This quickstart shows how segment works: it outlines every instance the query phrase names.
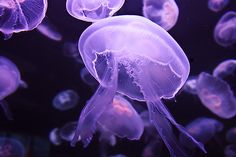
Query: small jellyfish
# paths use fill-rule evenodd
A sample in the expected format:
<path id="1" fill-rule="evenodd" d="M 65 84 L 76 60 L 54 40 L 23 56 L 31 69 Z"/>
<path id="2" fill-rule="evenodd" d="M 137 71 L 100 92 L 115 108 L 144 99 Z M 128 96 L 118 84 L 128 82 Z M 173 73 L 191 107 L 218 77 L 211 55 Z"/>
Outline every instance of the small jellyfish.
<path id="1" fill-rule="evenodd" d="M 104 19 L 98 21 L 89 26 L 81 35 L 78 43 L 79 51 L 87 69 L 91 74 L 100 84 L 97 90 L 87 103 L 81 113 L 75 135 L 71 144 L 74 145 L 80 139 L 86 147 L 90 142 L 96 129 L 96 123 L 100 120 L 103 113 L 110 109 L 114 98 L 117 92 L 134 100 L 146 102 L 148 107 L 151 121 L 169 150 L 171 156 L 182 157 L 187 157 L 186 151 L 180 146 L 172 129 L 171 124 L 174 126 L 200 148 L 205 151 L 203 145 L 195 140 L 192 136 L 188 134 L 184 127 L 176 122 L 163 103 L 161 99 L 169 99 L 174 97 L 184 84 L 188 77 L 190 67 L 189 62 L 183 51 L 173 38 L 162 28 L 148 19 L 140 16 L 130 15 L 124 15 L 122 16 L 117 16 Z M 124 121 L 124 117 L 129 122 L 129 116 L 117 118 L 117 123 L 129 124 Z M 121 126 L 119 133 L 128 133 L 123 131 Z M 117 128 L 115 124 L 113 128 Z M 128 135 L 135 137 L 136 135 Z M 131 120 L 134 117 L 130 116 Z M 110 120 L 112 118 L 106 117 Z"/>
<path id="2" fill-rule="evenodd" d="M 65 90 L 58 93 L 54 98 L 52 103 L 54 108 L 62 111 L 65 111 L 73 108 L 78 104 L 79 98 L 78 94 L 73 90 L 69 89 L 67 90 Z"/>
<path id="3" fill-rule="evenodd" d="M 146 145 L 143 151 L 142 152 L 142 157 L 161 157 L 160 153 L 161 155 L 162 143 L 159 141 L 154 141 Z"/>
<path id="4" fill-rule="evenodd" d="M 0 32 L 1 32 L 5 35 L 5 39 L 9 39 L 12 35 L 13 33 L 17 33 L 23 31 L 28 31 L 33 29 L 37 27 L 42 21 L 45 16 L 45 15 L 47 8 L 47 0 L 0 0 L 0 11 L 1 9 L 0 16 Z"/>
<path id="5" fill-rule="evenodd" d="M 56 146 L 60 145 L 62 141 L 61 140 L 60 136 L 59 135 L 59 129 L 58 128 L 54 128 L 54 129 L 50 131 L 49 135 L 49 139 L 52 144 Z"/>
<path id="6" fill-rule="evenodd" d="M 69 122 L 65 124 L 62 128 L 59 129 L 59 134 L 60 138 L 66 141 L 70 142 L 72 140 L 75 133 L 76 128 L 77 124 L 77 122 L 75 121 L 71 122 Z"/>
<path id="7" fill-rule="evenodd" d="M 85 0 L 67 0 L 66 3 L 66 8 L 68 13 L 75 18 L 76 18 L 83 21 L 92 22 L 98 21 L 98 20 L 110 17 L 114 15 L 123 5 L 125 1 L 126 0 L 89 0 L 91 1 Z"/>
<path id="8" fill-rule="evenodd" d="M 227 145 L 224 150 L 224 153 L 225 157 L 236 157 L 236 145 Z"/>
<path id="9" fill-rule="evenodd" d="M 128 157 L 126 155 L 122 154 L 118 154 L 109 156 L 110 157 Z"/>
<path id="10" fill-rule="evenodd" d="M 236 127 L 234 127 L 230 129 L 226 132 L 226 141 L 229 143 L 236 144 Z"/>
<path id="11" fill-rule="evenodd" d="M 20 73 L 18 69 L 14 63 L 8 59 L 2 56 L 0 56 L 0 104 L 2 107 L 6 116 L 8 119 L 12 119 L 12 116 L 7 104 L 4 100 L 5 98 L 15 92 L 20 85 L 23 84 L 23 81 L 21 81 Z"/>
<path id="12" fill-rule="evenodd" d="M 218 77 L 222 79 L 229 77 L 231 75 L 236 73 L 236 60 L 234 59 L 229 59 L 227 60 L 226 60 L 222 62 L 218 65 L 216 67 L 213 72 L 213 75 L 214 77 Z"/>
<path id="13" fill-rule="evenodd" d="M 197 94 L 196 88 L 197 84 L 197 76 L 190 76 L 185 83 L 183 87 L 183 91 L 186 91 L 184 92 L 189 93 L 195 95 Z"/>
<path id="14" fill-rule="evenodd" d="M 236 12 L 232 11 L 228 11 L 230 12 L 226 12 L 220 19 L 216 25 L 214 31 L 214 38 L 216 42 L 220 45 L 224 47 L 227 47 L 232 46 L 236 44 Z"/>
<path id="15" fill-rule="evenodd" d="M 208 0 L 208 7 L 211 11 L 218 12 L 224 9 L 225 7 L 229 2 L 229 0 Z"/>
<path id="16" fill-rule="evenodd" d="M 143 0 L 143 15 L 147 18 L 154 22 L 163 28 L 167 31 L 171 29 L 176 23 L 179 15 L 179 10 L 177 5 L 175 1 L 173 0 Z"/>
<path id="17" fill-rule="evenodd" d="M 59 33 L 57 29 L 50 21 L 46 16 L 41 23 L 37 26 L 37 30 L 42 34 L 49 38 L 50 39 L 56 41 L 61 41 L 62 39 L 62 34 Z"/>
<path id="18" fill-rule="evenodd" d="M 233 117 L 236 113 L 236 100 L 230 87 L 226 82 L 207 73 L 203 72 L 199 74 L 197 82 L 197 93 L 203 105 L 216 115 L 222 118 L 228 119 Z"/>
<path id="19" fill-rule="evenodd" d="M 223 130 L 224 127 L 222 123 L 221 122 L 211 118 L 202 117 L 194 120 L 189 124 L 186 127 L 187 131 L 195 138 L 199 141 L 205 144 L 206 143 L 213 138 L 216 134 L 217 133 Z M 193 147 L 191 143 L 189 143 L 188 139 L 180 135 L 180 140 L 185 146 L 190 148 Z"/>
<path id="20" fill-rule="evenodd" d="M 80 72 L 80 76 L 83 82 L 90 86 L 93 86 L 98 84 L 95 78 L 90 74 L 86 68 L 85 66 L 84 68 L 82 68 Z"/>
<path id="21" fill-rule="evenodd" d="M 79 52 L 78 53 L 78 49 L 77 42 L 68 42 L 70 41 L 66 42 L 63 44 L 63 49 L 62 47 L 63 51 L 62 49 L 64 55 L 67 57 L 74 58 L 78 63 L 83 64 L 83 62 Z"/>
<path id="22" fill-rule="evenodd" d="M 18 140 L 13 138 L 4 137 L 0 137 L 0 157 L 25 157 L 25 148 L 22 143 Z"/>

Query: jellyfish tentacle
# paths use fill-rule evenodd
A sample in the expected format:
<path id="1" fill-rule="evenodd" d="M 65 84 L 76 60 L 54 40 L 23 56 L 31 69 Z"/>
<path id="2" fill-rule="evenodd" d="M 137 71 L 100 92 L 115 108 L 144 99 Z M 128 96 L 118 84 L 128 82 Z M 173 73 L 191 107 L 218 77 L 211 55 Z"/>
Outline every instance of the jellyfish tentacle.
<path id="1" fill-rule="evenodd" d="M 10 120 L 14 120 L 11 112 L 8 104 L 5 100 L 1 100 L 0 102 L 0 106 L 1 106 L 7 119 Z"/>

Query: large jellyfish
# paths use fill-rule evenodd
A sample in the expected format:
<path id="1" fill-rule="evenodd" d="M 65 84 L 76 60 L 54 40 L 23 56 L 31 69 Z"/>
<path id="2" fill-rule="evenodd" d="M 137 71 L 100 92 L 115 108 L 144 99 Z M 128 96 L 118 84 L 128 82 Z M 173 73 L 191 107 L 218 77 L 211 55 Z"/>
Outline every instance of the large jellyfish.
<path id="1" fill-rule="evenodd" d="M 5 36 L 5 40 L 6 39 L 10 38 L 13 33 L 17 33 L 23 31 L 28 31 L 33 29 L 37 27 L 42 21 L 45 16 L 45 15 L 47 8 L 47 0 L 0 0 L 0 32 L 1 32 L 6 35 Z"/>
<path id="2" fill-rule="evenodd" d="M 173 0 L 143 0 L 143 15 L 147 18 L 159 25 L 163 28 L 168 31 L 169 30 L 176 24 L 179 14 L 179 10 L 177 5 L 175 1 Z"/>
<path id="3" fill-rule="evenodd" d="M 224 81 L 207 73 L 203 72 L 199 74 L 197 82 L 197 93 L 203 105 L 209 109 L 212 112 L 218 116 L 222 118 L 228 119 L 233 117 L 236 113 L 236 100 L 232 91 L 229 85 Z"/>
<path id="4" fill-rule="evenodd" d="M 228 47 L 236 44 L 236 12 L 234 11 L 228 11 L 222 16 L 216 25 L 214 31 L 214 38 L 216 42 L 220 45 L 224 47 Z"/>
<path id="5" fill-rule="evenodd" d="M 189 73 L 189 62 L 183 51 L 173 38 L 162 28 L 144 17 L 131 15 L 119 16 L 104 19 L 94 23 L 83 32 L 79 40 L 79 50 L 83 60 L 87 69 L 100 84 L 96 92 L 87 103 L 80 116 L 76 132 L 71 144 L 74 145 L 79 139 L 83 142 L 85 146 L 88 145 L 96 128 L 95 124 L 106 110 L 112 103 L 114 97 L 117 92 L 139 101 L 146 101 L 150 115 L 150 119 L 160 135 L 170 152 L 171 156 L 183 157 L 187 156 L 186 153 L 179 144 L 170 126 L 172 124 L 182 133 L 188 137 L 195 144 L 205 151 L 203 145 L 192 138 L 181 125 L 177 123 L 168 111 L 161 99 L 172 99 L 183 85 L 187 78 Z"/>
<path id="6" fill-rule="evenodd" d="M 213 11 L 216 12 L 218 12 L 225 8 L 225 7 L 229 2 L 229 0 L 208 0 L 208 8 Z"/>
<path id="7" fill-rule="evenodd" d="M 112 16 L 122 7 L 125 1 L 126 0 L 67 0 L 66 4 L 66 8 L 69 14 L 77 19 L 89 22 L 94 22 L 98 20 Z"/>
<path id="8" fill-rule="evenodd" d="M 13 138 L 3 137 L 1 137 L 0 140 L 0 157 L 24 157 L 25 155 L 25 148 L 22 143 L 18 140 Z"/>

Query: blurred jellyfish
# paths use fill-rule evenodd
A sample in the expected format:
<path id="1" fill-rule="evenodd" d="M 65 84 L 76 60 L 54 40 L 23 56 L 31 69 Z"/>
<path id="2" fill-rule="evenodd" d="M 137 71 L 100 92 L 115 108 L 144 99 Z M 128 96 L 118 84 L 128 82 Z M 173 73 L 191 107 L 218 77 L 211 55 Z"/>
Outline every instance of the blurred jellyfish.
<path id="1" fill-rule="evenodd" d="M 20 73 L 18 69 L 14 63 L 8 59 L 2 56 L 0 56 L 0 104 L 2 107 L 6 116 L 8 119 L 12 119 L 12 115 L 8 107 L 8 105 L 4 100 L 5 98 L 15 92 L 17 89 L 24 81 L 21 81 L 21 78 Z"/>
<path id="2" fill-rule="evenodd" d="M 18 140 L 12 138 L 4 137 L 0 137 L 0 157 L 25 157 L 25 148 L 22 143 Z"/>
<path id="3" fill-rule="evenodd" d="M 59 129 L 57 128 L 55 128 L 52 130 L 51 131 L 49 134 L 49 139 L 52 144 L 57 146 L 61 144 L 61 142 L 62 142 L 60 137 L 59 134 Z"/>
<path id="4" fill-rule="evenodd" d="M 225 119 L 232 118 L 236 113 L 236 100 L 230 87 L 226 82 L 207 73 L 203 72 L 199 74 L 197 82 L 197 93 L 203 105 L 207 108 L 212 112 L 218 116 Z"/>
<path id="5" fill-rule="evenodd" d="M 126 0 L 94 0 L 90 1 L 86 0 L 67 0 L 66 4 L 66 8 L 69 14 L 75 18 L 79 19 L 80 20 L 90 22 L 94 22 L 104 18 L 110 17 L 118 11 L 123 5 L 125 1 Z"/>
<path id="6" fill-rule="evenodd" d="M 0 8 L 1 12 L 0 17 L 0 32 L 1 32 L 6 35 L 5 36 L 5 40 L 6 39 L 10 38 L 13 33 L 17 33 L 23 31 L 28 31 L 33 29 L 37 27 L 41 22 L 45 16 L 46 11 L 47 7 L 47 0 L 0 0 Z"/>
<path id="7" fill-rule="evenodd" d="M 176 122 L 162 102 L 162 98 L 168 99 L 173 98 L 183 85 L 187 78 L 189 73 L 189 63 L 183 51 L 171 36 L 163 29 L 156 24 L 145 18 L 140 16 L 128 15 L 123 15 L 104 19 L 94 23 L 85 30 L 80 37 L 79 42 L 79 51 L 88 70 L 100 84 L 96 92 L 87 103 L 80 116 L 76 132 L 72 144 L 73 145 L 80 139 L 86 147 L 91 140 L 96 127 L 96 123 L 101 120 L 101 116 L 104 112 L 109 114 L 108 109 L 111 109 L 112 102 L 114 97 L 117 92 L 139 101 L 145 101 L 148 107 L 151 121 L 156 128 L 170 152 L 171 156 L 183 157 L 187 156 L 184 150 L 179 144 L 170 126 L 172 124 L 181 132 L 190 138 L 192 142 L 199 146 L 204 151 L 204 147 L 189 135 L 181 125 Z M 120 123 L 120 133 L 130 133 L 123 130 L 122 125 L 135 125 L 129 122 L 129 118 L 136 120 L 127 113 L 127 116 L 121 116 L 118 120 L 118 114 L 116 123 Z M 138 134 L 134 135 L 129 134 L 133 139 L 138 137 Z M 113 128 L 118 128 L 113 124 Z M 109 120 L 104 118 L 105 122 Z M 134 109 L 130 108 L 131 112 Z M 110 40 L 112 36 L 114 39 Z M 112 118 L 106 117 L 110 120 Z M 135 123 L 138 125 L 138 121 Z"/>
<path id="8" fill-rule="evenodd" d="M 50 39 L 56 41 L 61 41 L 62 39 L 62 35 L 58 32 L 57 28 L 53 25 L 47 17 L 45 17 L 41 23 L 37 26 L 37 30 L 42 34 L 49 38 Z"/>
<path id="9" fill-rule="evenodd" d="M 118 154 L 109 156 L 110 157 L 128 157 L 126 155 L 122 154 Z"/>
<path id="10" fill-rule="evenodd" d="M 205 144 L 206 143 L 214 137 L 218 132 L 222 131 L 224 127 L 222 123 L 216 120 L 211 118 L 202 117 L 194 120 L 189 124 L 186 127 L 187 131 L 195 138 L 199 141 Z M 189 144 L 189 139 L 185 138 L 185 137 L 180 135 L 180 139 L 181 143 L 185 145 L 185 146 L 190 148 L 194 146 L 190 143 Z"/>
<path id="11" fill-rule="evenodd" d="M 59 134 L 60 138 L 66 141 L 70 142 L 72 140 L 75 133 L 76 128 L 77 124 L 77 122 L 75 121 L 71 122 L 69 122 L 65 124 L 62 128 L 59 129 Z"/>
<path id="12" fill-rule="evenodd" d="M 225 157 L 236 157 L 236 145 L 227 145 L 224 150 L 224 153 Z"/>
<path id="13" fill-rule="evenodd" d="M 197 76 L 190 76 L 185 83 L 183 87 L 183 90 L 187 93 L 193 94 L 193 95 L 197 94 L 196 88 L 197 82 Z"/>
<path id="14" fill-rule="evenodd" d="M 225 7 L 229 2 L 229 0 L 208 0 L 208 8 L 213 11 L 216 12 L 218 12 L 224 9 Z"/>
<path id="15" fill-rule="evenodd" d="M 73 108 L 78 104 L 79 98 L 78 94 L 73 90 L 69 89 L 67 90 L 65 90 L 58 93 L 54 98 L 52 103 L 54 108 L 62 111 L 65 111 Z"/>
<path id="16" fill-rule="evenodd" d="M 236 127 L 234 127 L 230 129 L 226 132 L 226 141 L 229 143 L 236 144 Z"/>
<path id="17" fill-rule="evenodd" d="M 175 1 L 173 0 L 143 0 L 143 15 L 147 18 L 159 25 L 167 31 L 171 29 L 176 23 L 179 15 L 179 10 L 177 5 Z"/>
<path id="18" fill-rule="evenodd" d="M 232 11 L 228 11 L 222 16 L 216 25 L 214 31 L 214 38 L 216 42 L 220 45 L 224 47 L 228 47 L 236 44 L 236 12 Z"/>
<path id="19" fill-rule="evenodd" d="M 65 42 L 63 45 L 63 52 L 66 57 L 70 57 L 75 59 L 78 63 L 83 64 L 83 63 L 82 59 L 78 50 L 78 46 L 76 42 Z"/>
<path id="20" fill-rule="evenodd" d="M 161 157 L 160 153 L 162 148 L 162 144 L 161 141 L 154 141 L 146 145 L 143 151 L 142 152 L 142 157 Z"/>
<path id="21" fill-rule="evenodd" d="M 226 60 L 222 62 L 214 69 L 213 74 L 214 77 L 218 77 L 222 79 L 226 78 L 231 75 L 236 73 L 236 60 L 234 59 L 229 59 L 227 60 Z"/>
<path id="22" fill-rule="evenodd" d="M 93 86 L 98 84 L 96 80 L 88 71 L 86 67 L 85 67 L 83 68 L 82 68 L 80 72 L 80 76 L 83 82 L 90 86 Z"/>

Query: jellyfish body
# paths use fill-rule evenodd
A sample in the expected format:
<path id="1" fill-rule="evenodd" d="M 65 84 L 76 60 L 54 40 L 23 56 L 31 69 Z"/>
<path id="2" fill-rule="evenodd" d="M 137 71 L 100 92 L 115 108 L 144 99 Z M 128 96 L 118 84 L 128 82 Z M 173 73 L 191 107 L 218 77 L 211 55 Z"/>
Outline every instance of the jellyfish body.
<path id="1" fill-rule="evenodd" d="M 66 8 L 69 14 L 74 17 L 80 20 L 90 22 L 94 22 L 101 19 L 109 17 L 116 13 L 123 5 L 125 1 L 126 0 L 94 0 L 90 1 L 84 0 L 67 0 L 66 4 Z"/>
<path id="2" fill-rule="evenodd" d="M 232 144 L 236 144 L 236 127 L 234 127 L 230 129 L 226 132 L 226 140 L 227 142 Z"/>
<path id="3" fill-rule="evenodd" d="M 229 0 L 208 0 L 208 7 L 211 11 L 218 12 L 224 9 L 225 7 L 229 2 Z"/>
<path id="4" fill-rule="evenodd" d="M 69 89 L 67 90 L 65 90 L 58 93 L 54 98 L 52 103 L 54 108 L 62 111 L 65 111 L 73 108 L 78 104 L 79 98 L 78 94 L 73 90 Z"/>
<path id="5" fill-rule="evenodd" d="M 183 90 L 187 93 L 189 93 L 195 95 L 197 94 L 196 88 L 197 84 L 197 76 L 190 76 L 185 83 L 183 87 Z"/>
<path id="6" fill-rule="evenodd" d="M 94 129 L 94 125 L 102 114 L 111 103 L 116 91 L 133 99 L 141 101 L 146 101 L 149 111 L 151 121 L 156 128 L 170 152 L 171 156 L 178 156 L 184 157 L 186 154 L 176 139 L 171 128 L 171 123 L 181 132 L 191 139 L 190 140 L 204 150 L 203 146 L 191 137 L 182 126 L 178 124 L 170 114 L 162 102 L 161 98 L 173 98 L 178 91 L 183 85 L 187 78 L 189 73 L 189 63 L 183 51 L 171 36 L 163 29 L 151 21 L 143 17 L 137 16 L 117 16 L 98 21 L 94 23 L 83 32 L 79 40 L 79 51 L 87 69 L 100 84 L 99 88 L 88 102 L 80 116 L 75 136 L 72 142 L 72 146 L 78 140 L 82 140 L 85 146 L 90 142 Z M 115 36 L 114 40 L 110 39 Z"/>
<path id="7" fill-rule="evenodd" d="M 232 11 L 228 11 L 222 16 L 216 25 L 214 31 L 214 38 L 216 42 L 220 45 L 224 47 L 228 47 L 236 44 L 236 12 Z"/>
<path id="8" fill-rule="evenodd" d="M 95 80 L 94 77 L 90 74 L 86 68 L 85 66 L 84 68 L 82 68 L 80 72 L 80 76 L 83 82 L 90 86 L 98 85 L 97 84 L 96 78 Z"/>
<path id="9" fill-rule="evenodd" d="M 66 141 L 70 142 L 72 140 L 75 133 L 76 128 L 77 124 L 77 122 L 73 121 L 74 122 L 69 122 L 65 124 L 62 128 L 59 129 L 59 134 L 60 138 Z"/>
<path id="10" fill-rule="evenodd" d="M 1 137 L 0 140 L 0 157 L 24 157 L 25 155 L 25 148 L 22 143 L 18 140 L 13 138 L 3 137 Z"/>
<path id="11" fill-rule="evenodd" d="M 176 24 L 179 14 L 179 10 L 177 5 L 175 1 L 173 0 L 143 0 L 143 15 L 147 18 L 159 25 L 163 28 L 168 31 L 169 30 Z"/>
<path id="12" fill-rule="evenodd" d="M 234 145 L 227 145 L 224 150 L 224 153 L 225 157 L 236 157 L 236 146 Z"/>
<path id="13" fill-rule="evenodd" d="M 195 138 L 199 141 L 205 144 L 206 143 L 213 138 L 216 134 L 217 133 L 223 130 L 224 127 L 222 123 L 216 120 L 211 118 L 202 117 L 194 120 L 189 124 L 186 127 L 187 131 Z M 192 147 L 192 144 L 184 137 L 180 136 L 180 140 L 184 145 L 188 147 Z"/>
<path id="14" fill-rule="evenodd" d="M 6 39 L 10 37 L 13 33 L 17 33 L 23 31 L 28 31 L 33 29 L 37 27 L 41 22 L 45 16 L 45 15 L 47 8 L 47 0 L 6 0 L 8 1 L 1 0 L 0 3 L 0 8 L 1 12 L 0 17 L 0 30 L 2 33 L 6 35 Z"/>
<path id="15" fill-rule="evenodd" d="M 56 41 L 61 41 L 62 39 L 62 35 L 58 32 L 57 28 L 53 25 L 47 17 L 45 17 L 41 23 L 37 26 L 37 30 L 42 34 L 49 38 L 50 39 Z"/>
<path id="16" fill-rule="evenodd" d="M 207 73 L 203 72 L 199 74 L 197 82 L 197 93 L 203 105 L 207 108 L 212 112 L 218 116 L 225 119 L 232 118 L 236 113 L 236 100 L 230 87 L 226 82 Z"/>
<path id="17" fill-rule="evenodd" d="M 226 60 L 222 62 L 218 65 L 216 67 L 213 72 L 213 76 L 215 77 L 219 77 L 219 78 L 223 79 L 228 77 L 236 72 L 236 60 L 234 59 L 229 59 L 227 60 Z"/>
<path id="18" fill-rule="evenodd" d="M 59 129 L 57 128 L 55 128 L 51 130 L 49 134 L 49 139 L 52 144 L 57 146 L 61 144 L 61 142 L 62 142 L 60 137 L 59 134 Z"/>

